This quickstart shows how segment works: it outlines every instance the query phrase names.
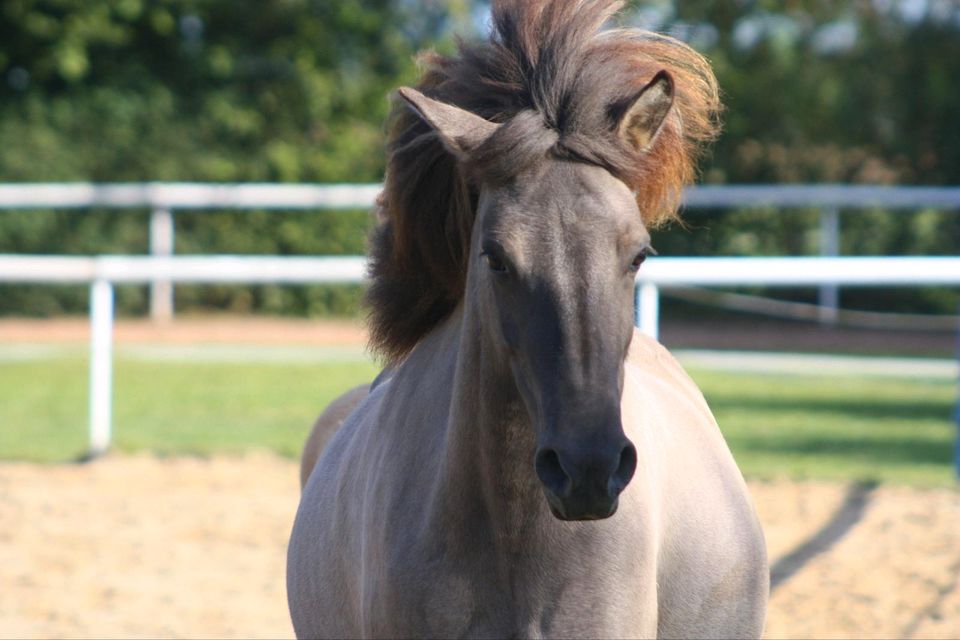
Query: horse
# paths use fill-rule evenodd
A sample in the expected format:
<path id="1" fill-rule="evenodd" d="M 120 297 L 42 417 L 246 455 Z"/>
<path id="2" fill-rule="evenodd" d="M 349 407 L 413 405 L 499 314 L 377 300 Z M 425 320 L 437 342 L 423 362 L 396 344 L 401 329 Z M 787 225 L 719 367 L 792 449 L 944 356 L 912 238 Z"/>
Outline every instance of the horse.
<path id="1" fill-rule="evenodd" d="M 305 487 L 311 473 L 326 445 L 363 398 L 368 395 L 371 384 L 362 384 L 351 389 L 332 401 L 314 423 L 301 454 L 300 473 L 301 490 Z"/>
<path id="2" fill-rule="evenodd" d="M 682 185 L 691 180 L 698 151 L 717 134 L 720 106 L 716 81 L 705 59 L 680 41 L 631 28 L 602 29 L 620 5 L 612 0 L 494 0 L 490 39 L 461 43 L 455 55 L 425 54 L 420 83 L 397 91 L 390 120 L 386 177 L 370 242 L 370 342 L 388 365 L 369 389 L 356 390 L 317 424 L 318 431 L 341 425 L 314 462 L 304 457 L 305 481 L 288 548 L 287 584 L 290 615 L 297 637 L 761 637 L 770 582 L 763 535 L 741 474 L 701 393 L 666 348 L 635 330 L 632 301 L 637 272 L 651 251 L 649 228 L 675 218 Z"/>

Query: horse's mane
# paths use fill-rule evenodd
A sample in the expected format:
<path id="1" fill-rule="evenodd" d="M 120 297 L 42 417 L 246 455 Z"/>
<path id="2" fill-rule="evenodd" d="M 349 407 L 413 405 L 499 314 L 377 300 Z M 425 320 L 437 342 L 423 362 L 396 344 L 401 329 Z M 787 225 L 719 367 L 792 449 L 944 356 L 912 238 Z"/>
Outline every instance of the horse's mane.
<path id="1" fill-rule="evenodd" d="M 426 333 L 452 312 L 463 295 L 472 222 L 477 204 L 476 176 L 500 180 L 516 174 L 533 161 L 550 155 L 602 166 L 634 190 L 645 224 L 653 226 L 676 217 L 682 186 L 692 180 L 698 148 L 717 134 L 720 104 L 716 82 L 708 62 L 691 48 L 672 38 L 632 28 L 599 30 L 621 6 L 620 0 L 494 0 L 493 27 L 489 41 L 458 43 L 458 55 L 421 54 L 423 74 L 416 87 L 432 98 L 461 107 L 494 122 L 510 124 L 497 130 L 463 165 L 448 152 L 432 129 L 401 100 L 395 100 L 389 123 L 385 187 L 377 202 L 378 223 L 370 239 L 371 283 L 369 291 L 371 346 L 392 362 L 403 358 Z M 673 76 L 675 105 L 651 148 L 641 153 L 615 135 L 615 123 L 637 92 L 663 68 Z"/>

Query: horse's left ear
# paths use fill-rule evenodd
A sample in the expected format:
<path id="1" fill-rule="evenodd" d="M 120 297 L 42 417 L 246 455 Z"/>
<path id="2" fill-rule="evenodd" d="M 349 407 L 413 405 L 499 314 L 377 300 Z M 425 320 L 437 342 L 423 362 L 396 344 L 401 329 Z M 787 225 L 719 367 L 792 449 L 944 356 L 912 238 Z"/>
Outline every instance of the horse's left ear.
<path id="1" fill-rule="evenodd" d="M 432 99 L 412 88 L 403 87 L 398 90 L 399 95 L 419 114 L 421 118 L 435 130 L 447 149 L 458 158 L 463 159 L 491 135 L 498 125 L 464 109 Z"/>
<path id="2" fill-rule="evenodd" d="M 617 134 L 640 152 L 649 148 L 660 131 L 673 104 L 674 98 L 674 81 L 666 70 L 662 70 L 630 100 L 617 125 Z"/>

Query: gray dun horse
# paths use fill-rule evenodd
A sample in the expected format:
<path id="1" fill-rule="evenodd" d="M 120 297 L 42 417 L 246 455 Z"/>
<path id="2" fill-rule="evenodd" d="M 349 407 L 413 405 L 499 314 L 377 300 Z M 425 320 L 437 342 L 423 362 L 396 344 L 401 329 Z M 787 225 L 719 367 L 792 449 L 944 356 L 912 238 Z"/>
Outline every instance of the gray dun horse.
<path id="1" fill-rule="evenodd" d="M 716 133 L 719 104 L 715 80 L 705 60 L 681 42 L 635 29 L 600 30 L 620 6 L 612 0 L 503 0 L 494 2 L 490 41 L 461 44 L 457 56 L 426 55 L 419 89 L 400 88 L 390 127 L 387 175 L 371 245 L 371 341 L 389 364 L 369 390 L 355 389 L 319 420 L 317 432 L 343 424 L 324 448 L 316 432 L 304 457 L 306 481 L 289 545 L 287 583 L 292 623 L 299 637 L 760 637 L 765 616 L 769 579 L 763 537 L 741 475 L 700 392 L 664 348 L 633 330 L 632 297 L 635 275 L 650 250 L 647 227 L 674 217 L 681 188 L 692 176 L 696 151 Z"/>

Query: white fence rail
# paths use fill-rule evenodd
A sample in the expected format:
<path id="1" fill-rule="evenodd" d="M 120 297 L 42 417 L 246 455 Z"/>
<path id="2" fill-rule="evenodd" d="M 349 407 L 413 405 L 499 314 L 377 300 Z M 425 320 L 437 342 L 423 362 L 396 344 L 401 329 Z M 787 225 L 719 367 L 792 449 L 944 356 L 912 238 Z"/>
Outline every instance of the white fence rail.
<path id="1" fill-rule="evenodd" d="M 371 207 L 381 188 L 380 184 L 278 184 L 256 183 L 231 184 L 187 183 L 35 183 L 0 184 L 0 209 L 27 209 L 50 208 L 64 209 L 113 208 L 147 208 L 151 211 L 149 226 L 149 249 L 151 256 L 173 256 L 175 244 L 174 210 L 239 209 L 306 209 L 311 210 L 365 208 Z M 158 277 L 150 282 L 150 313 L 155 320 L 166 321 L 173 317 L 174 309 L 173 287 L 170 278 Z"/>
<path id="2" fill-rule="evenodd" d="M 128 256 L 67 257 L 62 256 L 0 255 L 0 282 L 90 283 L 91 289 L 90 436 L 90 455 L 99 455 L 109 448 L 111 428 L 112 384 L 112 332 L 114 313 L 114 284 L 149 282 L 161 277 L 176 282 L 215 283 L 346 283 L 363 281 L 367 261 L 362 256 L 302 258 L 242 256 L 188 256 L 166 257 Z M 657 337 L 659 290 L 660 286 L 762 284 L 784 286 L 814 286 L 827 283 L 843 285 L 882 286 L 960 285 L 960 257 L 834 258 L 801 257 L 797 258 L 656 258 L 645 264 L 637 279 L 637 322 L 641 329 L 653 337 Z"/>
<path id="3" fill-rule="evenodd" d="M 366 208 L 372 205 L 381 188 L 380 184 L 286 184 L 264 183 L 221 184 L 210 183 L 0 183 L 0 209 L 35 209 L 39 208 L 84 209 L 93 207 L 114 208 L 185 209 L 331 209 Z"/>
<path id="4" fill-rule="evenodd" d="M 9 209 L 63 208 L 82 209 L 94 207 L 119 208 L 213 209 L 328 209 L 365 208 L 372 205 L 382 185 L 371 183 L 348 184 L 211 183 L 0 183 L 0 208 Z M 923 208 L 960 209 L 960 187 L 886 186 L 830 184 L 798 184 L 794 185 L 702 185 L 686 188 L 683 199 L 687 206 L 724 208 L 766 206 L 783 207 L 919 209 Z"/>
<path id="5" fill-rule="evenodd" d="M 270 256 L 232 256 L 228 255 L 155 257 L 145 256 L 60 256 L 0 254 L 0 281 L 27 283 L 87 283 L 103 279 L 116 284 L 139 284 L 162 278 L 187 283 L 315 283 L 357 283 L 363 281 L 366 259 L 362 256 L 284 257 Z"/>
<path id="6" fill-rule="evenodd" d="M 376 184 L 316 185 L 164 183 L 124 184 L 0 184 L 0 209 L 29 209 L 146 208 L 150 210 L 150 256 L 52 256 L 0 255 L 0 282 L 85 283 L 91 285 L 90 454 L 97 455 L 109 447 L 111 429 L 113 286 L 120 283 L 151 283 L 151 311 L 156 319 L 173 315 L 172 283 L 351 283 L 363 281 L 366 260 L 361 256 L 331 257 L 203 256 L 174 256 L 174 210 L 233 209 L 338 209 L 371 207 L 381 186 Z M 837 286 L 887 286 L 960 285 L 960 257 L 922 257 L 838 258 L 840 208 L 867 208 L 960 210 L 960 187 L 887 187 L 831 185 L 780 185 L 776 186 L 704 186 L 687 189 L 683 198 L 688 207 L 811 207 L 820 209 L 821 257 L 787 258 L 658 258 L 645 264 L 638 278 L 636 297 L 638 326 L 656 338 L 660 287 L 688 285 L 763 285 L 820 287 L 824 321 L 831 321 L 836 309 Z"/>
<path id="7" fill-rule="evenodd" d="M 173 255 L 175 244 L 174 211 L 180 210 L 233 209 L 302 209 L 309 210 L 370 208 L 382 186 L 378 184 L 278 184 L 256 183 L 231 184 L 187 183 L 21 183 L 0 185 L 0 209 L 35 209 L 39 208 L 82 209 L 94 207 L 121 208 L 146 208 L 150 210 L 150 254 L 159 257 Z M 687 188 L 683 197 L 687 207 L 733 208 L 738 207 L 817 208 L 820 212 L 820 255 L 831 257 L 839 254 L 840 208 L 857 209 L 880 207 L 888 209 L 916 209 L 929 208 L 960 210 L 960 187 L 827 185 L 710 185 Z M 174 312 L 173 289 L 170 279 L 159 276 L 151 281 L 150 308 L 152 318 L 162 321 L 171 318 Z M 819 302 L 822 322 L 831 323 L 836 320 L 838 304 L 838 284 L 820 284 Z"/>

